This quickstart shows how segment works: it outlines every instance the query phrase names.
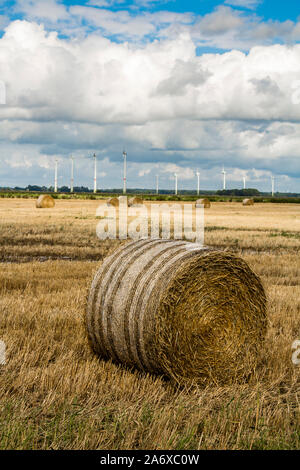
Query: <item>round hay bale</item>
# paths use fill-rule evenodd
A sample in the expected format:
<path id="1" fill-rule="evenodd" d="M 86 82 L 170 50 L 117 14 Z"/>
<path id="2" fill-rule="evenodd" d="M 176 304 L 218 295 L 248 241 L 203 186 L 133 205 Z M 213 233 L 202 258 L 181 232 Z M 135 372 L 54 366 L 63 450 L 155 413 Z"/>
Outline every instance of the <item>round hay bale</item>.
<path id="1" fill-rule="evenodd" d="M 119 200 L 119 204 L 123 204 L 127 205 L 128 204 L 127 197 L 128 196 L 119 196 L 118 199 Z"/>
<path id="2" fill-rule="evenodd" d="M 119 199 L 116 197 L 112 197 L 107 200 L 107 205 L 110 206 L 119 207 Z"/>
<path id="3" fill-rule="evenodd" d="M 204 205 L 204 208 L 210 208 L 211 206 L 211 204 L 209 200 L 210 199 L 204 198 L 200 199 L 199 198 L 196 202 L 196 208 L 202 206 L 200 205 Z"/>
<path id="4" fill-rule="evenodd" d="M 139 197 L 135 196 L 137 197 L 133 197 L 129 198 L 128 203 L 128 205 L 129 207 L 134 206 L 142 205 L 143 203 L 143 199 Z"/>
<path id="5" fill-rule="evenodd" d="M 36 208 L 52 208 L 55 206 L 55 202 L 53 198 L 49 195 L 40 195 L 36 202 Z"/>
<path id="6" fill-rule="evenodd" d="M 260 280 L 243 260 L 228 252 L 217 251 L 189 242 L 158 239 L 148 239 L 131 242 L 120 248 L 105 260 L 95 276 L 90 289 L 86 317 L 86 323 L 90 345 L 99 356 L 147 371 L 162 374 L 181 384 L 229 383 L 235 380 L 247 378 L 255 366 L 259 349 L 266 332 L 266 297 Z"/>
<path id="7" fill-rule="evenodd" d="M 252 199 L 244 199 L 243 202 L 243 206 L 250 206 L 254 205 L 254 200 Z"/>

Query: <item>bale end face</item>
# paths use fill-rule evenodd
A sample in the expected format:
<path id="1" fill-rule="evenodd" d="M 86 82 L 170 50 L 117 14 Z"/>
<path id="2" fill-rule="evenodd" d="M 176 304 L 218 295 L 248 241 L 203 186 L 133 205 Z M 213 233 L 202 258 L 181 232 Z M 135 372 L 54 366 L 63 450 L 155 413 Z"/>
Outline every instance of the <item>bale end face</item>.
<path id="1" fill-rule="evenodd" d="M 156 325 L 157 348 L 163 368 L 177 383 L 204 384 L 213 383 L 224 384 L 247 379 L 256 365 L 259 350 L 265 337 L 267 321 L 266 316 L 266 297 L 261 282 L 244 261 L 232 254 L 212 251 L 187 261 L 178 268 L 171 280 L 166 286 L 160 304 Z"/>

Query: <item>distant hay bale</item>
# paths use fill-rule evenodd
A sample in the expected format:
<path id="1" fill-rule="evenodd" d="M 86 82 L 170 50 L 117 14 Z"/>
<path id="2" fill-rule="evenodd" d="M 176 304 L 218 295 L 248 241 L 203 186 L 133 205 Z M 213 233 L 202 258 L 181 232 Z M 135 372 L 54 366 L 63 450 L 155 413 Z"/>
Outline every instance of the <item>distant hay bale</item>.
<path id="1" fill-rule="evenodd" d="M 124 204 L 128 205 L 126 204 L 128 204 L 127 197 L 128 196 L 120 196 L 118 197 L 119 205 Z"/>
<path id="2" fill-rule="evenodd" d="M 201 198 L 203 199 L 198 199 L 196 202 L 196 208 L 201 206 L 202 204 L 204 207 L 205 208 L 209 208 L 211 207 L 211 203 L 210 203 L 209 199 L 205 198 Z"/>
<path id="3" fill-rule="evenodd" d="M 53 198 L 49 195 L 40 195 L 36 202 L 36 208 L 52 208 L 55 206 L 55 202 Z"/>
<path id="4" fill-rule="evenodd" d="M 254 200 L 252 199 L 244 199 L 243 201 L 243 205 L 246 206 L 250 206 L 254 205 Z"/>
<path id="5" fill-rule="evenodd" d="M 107 205 L 110 206 L 118 207 L 119 205 L 119 199 L 116 197 L 112 197 L 107 200 Z"/>
<path id="6" fill-rule="evenodd" d="M 131 207 L 133 206 L 134 207 L 138 206 L 143 204 L 143 199 L 139 197 L 135 196 L 137 197 L 133 197 L 129 198 L 128 202 L 128 206 Z"/>
<path id="7" fill-rule="evenodd" d="M 249 377 L 257 361 L 258 352 L 266 331 L 266 297 L 260 280 L 243 260 L 228 252 L 217 251 L 189 242 L 158 239 L 148 239 L 131 242 L 117 250 L 105 260 L 95 276 L 90 289 L 86 315 L 86 323 L 90 345 L 100 357 L 138 368 L 142 370 L 165 375 L 180 384 L 228 383 Z"/>

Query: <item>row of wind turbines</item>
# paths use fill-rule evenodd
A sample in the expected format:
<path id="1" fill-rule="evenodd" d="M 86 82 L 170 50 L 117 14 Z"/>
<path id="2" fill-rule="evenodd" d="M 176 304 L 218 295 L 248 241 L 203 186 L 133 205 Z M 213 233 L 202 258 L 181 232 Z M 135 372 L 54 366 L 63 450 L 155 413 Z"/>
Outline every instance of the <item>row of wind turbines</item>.
<path id="1" fill-rule="evenodd" d="M 127 190 L 127 153 L 124 149 L 123 154 L 123 193 L 126 194 Z M 93 192 L 96 193 L 97 191 L 97 158 L 95 153 L 93 154 L 94 164 L 94 171 L 93 188 Z M 74 158 L 75 157 L 71 156 L 71 171 L 70 188 L 70 192 L 73 193 L 74 191 Z M 57 192 L 58 188 L 58 159 L 55 159 L 55 173 L 54 192 Z M 200 193 L 200 173 L 198 169 L 196 173 L 197 179 L 197 195 L 201 194 Z M 222 173 L 223 179 L 223 190 L 226 190 L 226 175 L 227 173 L 223 165 Z M 275 178 L 272 174 L 271 179 L 271 187 L 272 197 L 275 193 Z M 179 194 L 178 193 L 178 174 L 174 172 L 175 184 L 175 195 Z M 156 194 L 159 194 L 159 176 L 157 173 L 156 178 Z M 246 189 L 246 176 L 243 176 L 243 188 Z"/>

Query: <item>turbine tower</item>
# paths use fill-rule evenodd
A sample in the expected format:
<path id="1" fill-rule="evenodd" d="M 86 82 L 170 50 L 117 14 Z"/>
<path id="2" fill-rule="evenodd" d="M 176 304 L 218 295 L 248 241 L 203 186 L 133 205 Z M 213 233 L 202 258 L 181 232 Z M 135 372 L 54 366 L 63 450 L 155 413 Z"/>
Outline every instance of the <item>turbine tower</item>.
<path id="1" fill-rule="evenodd" d="M 54 190 L 55 194 L 57 192 L 57 188 L 58 174 L 58 159 L 55 159 L 55 175 Z"/>
<path id="2" fill-rule="evenodd" d="M 123 174 L 123 194 L 126 194 L 127 190 L 126 184 L 127 182 L 127 154 L 125 150 L 123 152 L 124 165 Z"/>
<path id="3" fill-rule="evenodd" d="M 97 162 L 96 155 L 95 152 L 93 156 L 94 160 L 94 188 L 93 192 L 96 193 L 97 191 Z"/>
<path id="4" fill-rule="evenodd" d="M 74 159 L 72 155 L 71 156 L 71 172 L 70 189 L 70 193 L 73 193 L 74 191 Z"/>
<path id="5" fill-rule="evenodd" d="M 177 195 L 178 191 L 178 180 L 177 173 L 174 173 L 175 179 L 175 195 Z"/>
<path id="6" fill-rule="evenodd" d="M 226 172 L 224 168 L 224 165 L 223 167 L 222 173 L 223 177 L 223 190 L 226 190 Z"/>
<path id="7" fill-rule="evenodd" d="M 200 189 L 200 172 L 197 170 L 196 174 L 197 178 L 197 194 L 199 197 Z"/>
<path id="8" fill-rule="evenodd" d="M 272 197 L 274 197 L 275 189 L 275 178 L 272 174 L 271 178 L 272 192 Z"/>
<path id="9" fill-rule="evenodd" d="M 243 176 L 243 188 L 246 189 L 246 176 Z"/>
<path id="10" fill-rule="evenodd" d="M 159 176 L 157 173 L 156 178 L 156 194 L 159 194 Z"/>

